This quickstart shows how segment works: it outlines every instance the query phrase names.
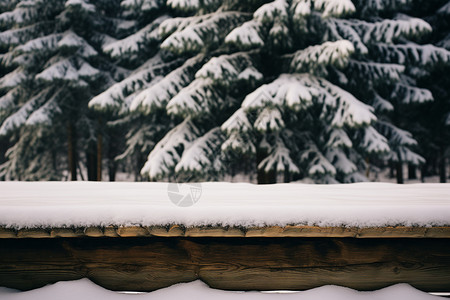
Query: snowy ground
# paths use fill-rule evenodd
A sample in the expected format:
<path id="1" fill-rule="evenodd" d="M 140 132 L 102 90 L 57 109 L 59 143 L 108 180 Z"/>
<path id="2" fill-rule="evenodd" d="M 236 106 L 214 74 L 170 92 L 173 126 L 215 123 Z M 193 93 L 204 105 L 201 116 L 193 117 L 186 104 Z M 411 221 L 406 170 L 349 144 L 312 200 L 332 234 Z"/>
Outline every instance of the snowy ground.
<path id="1" fill-rule="evenodd" d="M 353 226 L 362 227 L 396 225 L 415 226 L 450 225 L 450 184 L 422 184 L 400 185 L 384 183 L 364 183 L 344 185 L 315 185 L 293 184 L 261 185 L 238 183 L 211 183 L 170 185 L 166 183 L 119 183 L 97 182 L 0 182 L 0 225 L 18 228 L 29 227 L 97 226 L 108 225 L 141 225 L 145 226 L 175 224 L 190 226 L 201 225 L 227 225 L 246 226 L 283 225 Z M 183 208 L 171 202 L 191 201 L 192 206 Z"/>
<path id="2" fill-rule="evenodd" d="M 148 293 L 128 294 L 113 292 L 102 288 L 96 285 L 87 279 L 67 282 L 61 282 L 38 289 L 26 292 L 20 292 L 4 288 L 0 288 L 0 298 L 3 300 L 51 300 L 55 299 L 74 300 L 89 300 L 93 299 L 98 300 L 131 300 L 135 299 L 144 300 L 154 300 L 158 299 L 169 300 L 191 299 L 206 300 L 212 299 L 219 300 L 267 300 L 326 300 L 330 299 L 337 300 L 432 300 L 445 299 L 422 292 L 406 284 L 399 284 L 373 292 L 360 292 L 347 288 L 335 286 L 325 286 L 306 291 L 289 293 L 236 292 L 232 291 L 224 291 L 212 289 L 202 282 L 198 281 L 176 285 Z"/>

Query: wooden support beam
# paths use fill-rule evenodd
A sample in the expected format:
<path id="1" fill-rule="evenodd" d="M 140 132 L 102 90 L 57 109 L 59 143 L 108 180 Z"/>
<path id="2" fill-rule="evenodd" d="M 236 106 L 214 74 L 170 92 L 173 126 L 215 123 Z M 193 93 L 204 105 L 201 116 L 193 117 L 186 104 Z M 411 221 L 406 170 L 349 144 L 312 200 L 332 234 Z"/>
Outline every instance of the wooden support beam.
<path id="1" fill-rule="evenodd" d="M 367 239 L 343 238 L 252 238 L 242 237 L 234 238 L 154 237 L 112 238 L 104 237 L 20 239 L 12 238 L 0 239 L 0 286 L 26 290 L 63 280 L 72 280 L 86 277 L 98 284 L 112 290 L 150 291 L 177 283 L 200 279 L 214 288 L 237 290 L 309 289 L 327 284 L 334 284 L 362 290 L 373 290 L 397 283 L 405 282 L 425 291 L 450 291 L 450 239 L 373 238 Z M 198 234 L 194 232 L 186 231 L 186 234 Z"/>
<path id="2" fill-rule="evenodd" d="M 185 227 L 177 224 L 168 226 L 118 226 L 75 228 L 36 228 L 15 230 L 10 228 L 0 227 L 0 239 L 5 238 L 44 238 L 67 237 L 100 237 L 104 236 L 111 237 L 212 237 L 247 237 L 251 238 L 260 237 L 329 237 L 344 238 L 348 237 L 357 238 L 450 238 L 450 226 L 430 227 L 407 227 L 403 226 L 369 227 L 364 228 L 350 227 L 325 227 L 301 225 L 273 226 L 243 228 L 239 227 L 203 226 L 195 227 Z"/>

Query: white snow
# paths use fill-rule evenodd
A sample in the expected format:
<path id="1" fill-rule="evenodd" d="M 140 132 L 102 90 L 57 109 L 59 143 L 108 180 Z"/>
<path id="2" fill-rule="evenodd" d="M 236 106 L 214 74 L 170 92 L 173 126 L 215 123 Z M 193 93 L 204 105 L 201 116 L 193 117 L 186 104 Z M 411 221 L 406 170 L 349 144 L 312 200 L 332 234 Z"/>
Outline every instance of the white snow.
<path id="1" fill-rule="evenodd" d="M 198 135 L 197 129 L 189 118 L 187 118 L 171 130 L 165 135 L 165 137 L 158 142 L 150 153 L 144 166 L 141 171 L 141 174 L 146 175 L 153 179 L 164 175 L 170 171 L 181 158 L 176 149 L 182 146 L 186 149 L 190 146 L 192 142 Z"/>
<path id="2" fill-rule="evenodd" d="M 262 47 L 264 44 L 264 42 L 260 36 L 259 30 L 262 25 L 259 21 L 255 20 L 251 20 L 246 22 L 240 26 L 234 29 L 226 36 L 225 41 L 227 43 L 236 44 L 240 46 L 247 47 Z"/>
<path id="3" fill-rule="evenodd" d="M 199 280 L 188 283 L 182 283 L 148 293 L 139 293 L 135 294 L 114 292 L 103 288 L 86 279 L 81 280 L 60 282 L 37 289 L 29 291 L 23 292 L 5 288 L 0 288 L 0 297 L 4 300 L 51 300 L 55 299 L 75 300 L 82 299 L 113 300 L 136 299 L 146 300 L 147 299 L 161 299 L 168 300 L 191 299 L 205 300 L 207 299 L 228 300 L 226 299 L 241 300 L 325 300 L 329 299 L 338 300 L 378 300 L 382 299 L 403 300 L 431 300 L 446 299 L 431 295 L 416 289 L 407 284 L 398 284 L 379 290 L 368 292 L 361 292 L 348 288 L 330 285 L 299 292 L 263 292 L 253 291 L 249 292 L 235 291 L 226 291 L 209 288 L 206 284 Z"/>
<path id="4" fill-rule="evenodd" d="M 125 38 L 108 44 L 103 46 L 103 50 L 108 53 L 113 57 L 120 57 L 125 54 L 138 52 L 139 48 L 143 46 L 147 40 L 155 40 L 159 39 L 159 25 L 164 21 L 168 19 L 168 15 L 163 15 L 135 33 Z"/>
<path id="5" fill-rule="evenodd" d="M 86 1 L 82 0 L 67 0 L 65 4 L 66 7 L 75 6 L 79 6 L 84 10 L 90 12 L 95 12 L 96 10 L 95 5 L 91 4 Z"/>
<path id="6" fill-rule="evenodd" d="M 298 291 L 282 292 L 278 291 L 270 292 L 263 292 L 253 291 L 249 292 L 235 291 L 226 291 L 210 288 L 206 284 L 199 280 L 188 283 L 182 283 L 148 293 L 120 293 L 107 290 L 95 284 L 86 278 L 81 280 L 60 282 L 30 291 L 22 292 L 11 289 L 4 288 L 0 288 L 0 297 L 4 300 L 47 300 L 58 299 L 73 300 L 84 299 L 111 300 L 142 299 L 140 300 L 153 299 L 175 300 L 184 299 L 195 299 L 202 300 L 211 299 L 224 300 L 231 299 L 236 300 L 240 299 L 247 300 L 325 300 L 329 299 L 338 300 L 377 300 L 381 299 L 410 300 L 431 300 L 446 299 L 431 295 L 416 289 L 407 284 L 398 284 L 379 290 L 368 292 L 361 292 L 348 288 L 330 285 L 299 292 Z"/>
<path id="7" fill-rule="evenodd" d="M 312 9 L 322 11 L 322 17 L 341 16 L 341 15 L 353 13 L 356 10 L 354 4 L 349 0 L 317 0 L 313 1 L 309 0 L 295 0 L 293 4 L 295 10 L 295 15 L 300 16 L 308 15 L 311 13 Z"/>
<path id="8" fill-rule="evenodd" d="M 131 103 L 130 110 L 134 111 L 140 108 L 149 112 L 150 112 L 153 107 L 160 107 L 164 105 L 193 79 L 193 71 L 195 67 L 204 56 L 200 54 L 187 60 L 184 64 L 168 74 L 158 82 L 139 92 Z"/>
<path id="9" fill-rule="evenodd" d="M 326 65 L 335 65 L 339 67 L 343 67 L 347 64 L 348 58 L 355 50 L 353 44 L 346 40 L 341 40 L 333 42 L 326 42 L 320 45 L 311 46 L 304 49 L 296 52 L 293 59 L 291 63 L 292 68 L 298 70 L 307 70 L 311 73 L 317 66 Z"/>
<path id="10" fill-rule="evenodd" d="M 395 225 L 416 226 L 450 225 L 450 184 L 422 184 L 400 185 L 385 183 L 365 183 L 334 185 L 309 185 L 299 184 L 255 185 L 244 183 L 231 183 L 213 182 L 201 183 L 202 193 L 197 205 L 187 208 L 176 207 L 168 198 L 168 183 L 49 182 L 0 182 L 0 225 L 17 228 L 30 227 L 92 226 L 113 225 L 129 225 L 136 224 L 145 226 L 156 225 L 179 224 L 187 226 L 204 225 L 228 225 L 253 226 L 299 224 L 323 226 L 353 226 L 362 227 Z"/>

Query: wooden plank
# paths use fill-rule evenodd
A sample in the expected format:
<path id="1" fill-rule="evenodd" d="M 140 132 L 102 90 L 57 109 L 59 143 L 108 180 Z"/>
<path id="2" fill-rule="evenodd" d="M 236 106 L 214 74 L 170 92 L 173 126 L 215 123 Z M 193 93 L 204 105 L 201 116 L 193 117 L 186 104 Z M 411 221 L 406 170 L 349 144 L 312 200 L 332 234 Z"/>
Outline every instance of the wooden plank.
<path id="1" fill-rule="evenodd" d="M 50 238 L 51 236 L 49 230 L 36 228 L 31 228 L 29 229 L 22 229 L 18 230 L 17 237 L 20 238 Z"/>
<path id="2" fill-rule="evenodd" d="M 136 226 L 122 226 L 118 227 L 114 226 L 100 227 L 74 228 L 47 228 L 23 229 L 16 231 L 13 229 L 0 227 L 0 238 L 24 238 L 65 237 L 79 237 L 83 236 L 92 237 L 141 237 L 145 236 L 168 237 L 245 237 L 253 238 L 258 237 L 332 237 L 343 238 L 347 237 L 358 238 L 450 238 L 450 226 L 432 227 L 414 227 L 396 226 L 359 228 L 353 227 L 325 227 L 301 225 L 274 226 L 245 228 L 212 226 L 186 227 L 175 224 L 170 226 L 152 226 L 148 227 Z"/>
<path id="3" fill-rule="evenodd" d="M 26 290 L 61 280 L 70 280 L 86 277 L 109 289 L 122 290 L 150 291 L 176 283 L 201 279 L 214 288 L 237 290 L 307 289 L 328 284 L 342 285 L 361 290 L 373 290 L 397 283 L 406 282 L 424 291 L 450 291 L 450 239 L 404 239 L 386 238 L 382 239 L 328 238 L 182 238 L 153 237 L 131 238 L 101 238 L 18 239 L 0 239 L 0 286 Z"/>
<path id="4" fill-rule="evenodd" d="M 16 232 L 17 231 L 11 228 L 8 228 L 0 227 L 0 239 L 3 238 L 15 238 L 17 237 Z"/>
<path id="5" fill-rule="evenodd" d="M 246 233 L 242 230 L 238 228 L 234 227 L 230 228 L 218 227 L 193 227 L 191 228 L 187 228 L 185 232 L 185 236 L 188 237 L 244 237 Z"/>

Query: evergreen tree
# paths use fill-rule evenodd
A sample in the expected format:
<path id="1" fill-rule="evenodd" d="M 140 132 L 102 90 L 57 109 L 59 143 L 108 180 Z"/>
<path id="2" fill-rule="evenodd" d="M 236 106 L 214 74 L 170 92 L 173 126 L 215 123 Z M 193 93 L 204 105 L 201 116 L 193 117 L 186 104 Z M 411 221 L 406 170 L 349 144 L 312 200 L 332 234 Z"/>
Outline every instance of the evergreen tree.
<path id="1" fill-rule="evenodd" d="M 417 67 L 430 66 L 449 61 L 449 51 L 434 46 L 417 44 L 431 31 L 431 26 L 423 20 L 400 13 L 408 11 L 412 4 L 405 1 L 315 1 L 301 0 L 291 1 L 277 0 L 269 3 L 253 2 L 215 2 L 167 1 L 177 17 L 165 20 L 160 26 L 161 48 L 177 57 L 191 57 L 184 65 L 170 73 L 164 79 L 144 90 L 131 101 L 131 110 L 153 115 L 163 107 L 174 120 L 178 118 L 185 119 L 166 134 L 152 150 L 141 172 L 152 180 L 177 177 L 206 180 L 224 178 L 224 174 L 233 175 L 241 172 L 258 173 L 258 182 L 290 181 L 298 178 L 326 183 L 368 180 L 364 175 L 371 161 L 384 160 L 401 163 L 421 164 L 425 160 L 414 151 L 417 143 L 397 119 L 403 104 L 433 101 L 431 91 L 417 86 Z"/>
<path id="2" fill-rule="evenodd" d="M 7 179 L 33 180 L 38 179 L 61 179 L 64 172 L 63 164 L 68 166 L 70 178 L 75 181 L 79 173 L 82 153 L 95 137 L 94 121 L 87 107 L 87 101 L 107 83 L 114 71 L 102 60 L 98 50 L 102 39 L 100 31 L 108 28 L 108 21 L 100 14 L 107 10 L 108 3 L 97 2 L 97 7 L 85 1 L 71 0 L 66 1 L 55 0 L 51 1 L 21 1 L 11 6 L 12 10 L 0 14 L 1 27 L 5 30 L 0 33 L 0 43 L 3 49 L 10 50 L 2 56 L 2 67 L 10 71 L 0 79 L 0 88 L 6 92 L 0 101 L 4 110 L 0 131 L 0 135 L 9 137 L 12 146 L 6 153 L 7 160 L 1 166 L 1 176 Z"/>
<path id="3" fill-rule="evenodd" d="M 140 171 L 145 161 L 145 157 L 154 146 L 156 140 L 160 139 L 162 134 L 166 132 L 171 124 L 163 110 L 150 116 L 144 116 L 139 113 L 130 113 L 130 105 L 134 98 L 143 90 L 157 83 L 169 72 L 184 62 L 181 58 L 166 57 L 167 53 L 161 52 L 159 47 L 161 40 L 159 34 L 159 27 L 162 22 L 169 18 L 166 6 L 164 1 L 156 0 L 133 1 L 125 0 L 120 2 L 120 10 L 116 13 L 115 35 L 106 37 L 103 50 L 122 72 L 122 80 L 117 80 L 104 91 L 93 98 L 89 103 L 90 108 L 103 116 L 107 120 L 105 128 L 107 138 L 112 141 L 117 141 L 113 152 L 109 158 L 110 163 L 115 165 L 119 162 L 123 162 L 124 171 L 134 174 L 136 181 L 141 179 Z"/>

